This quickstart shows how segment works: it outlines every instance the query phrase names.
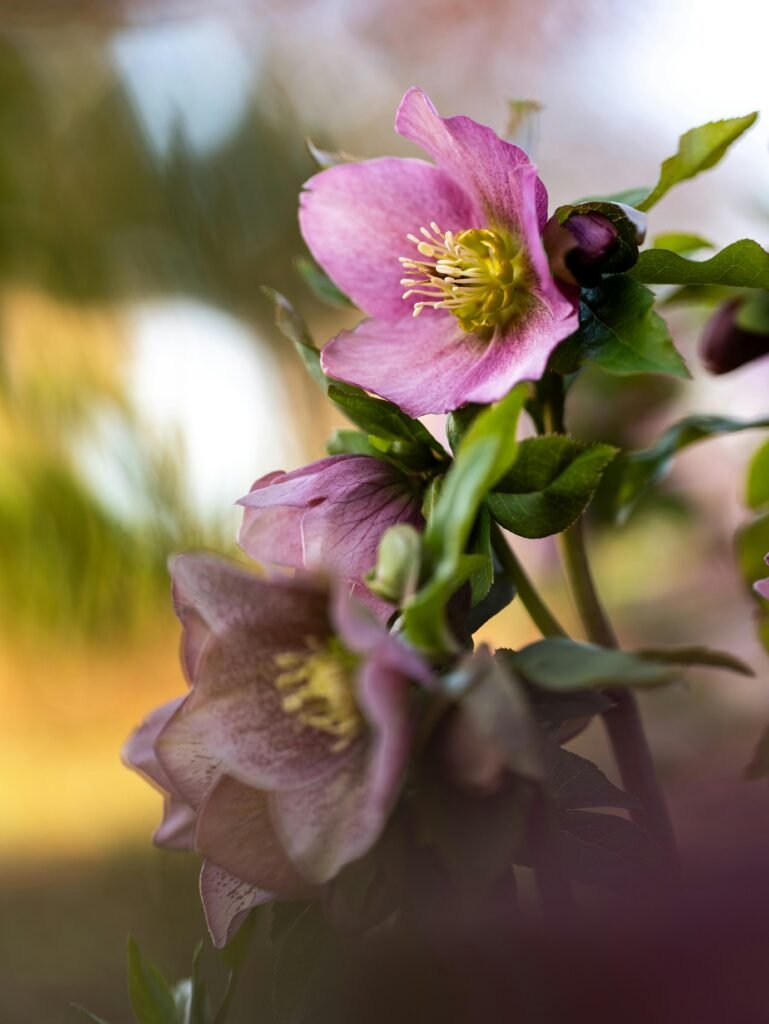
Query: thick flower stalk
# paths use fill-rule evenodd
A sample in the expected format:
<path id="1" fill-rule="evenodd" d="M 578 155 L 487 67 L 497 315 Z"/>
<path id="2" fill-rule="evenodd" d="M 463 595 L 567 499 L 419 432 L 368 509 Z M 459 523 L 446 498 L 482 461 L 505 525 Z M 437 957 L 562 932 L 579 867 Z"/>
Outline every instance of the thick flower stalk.
<path id="1" fill-rule="evenodd" d="M 239 537 L 239 544 L 251 558 L 261 562 L 298 569 L 330 569 L 341 578 L 350 582 L 353 592 L 383 618 L 389 617 L 393 606 L 373 596 L 361 580 L 376 563 L 379 543 L 386 530 L 399 523 L 422 528 L 421 495 L 407 476 L 389 463 L 364 455 L 341 455 L 326 458 L 290 473 L 276 472 L 261 478 L 239 502 L 245 510 Z"/>
<path id="2" fill-rule="evenodd" d="M 547 218 L 547 193 L 526 153 L 468 117 L 441 118 L 425 94 L 414 87 L 405 94 L 396 116 L 396 131 L 428 152 L 436 164 L 414 159 L 385 158 L 332 166 L 307 181 L 301 202 L 300 227 L 312 254 L 333 280 L 369 316 L 353 332 L 344 331 L 323 348 L 322 365 L 331 377 L 355 384 L 391 400 L 412 415 L 449 412 L 468 402 L 487 403 L 499 400 L 519 381 L 540 378 L 555 346 L 577 328 L 577 305 L 574 291 L 553 281 L 541 237 Z"/>
<path id="3" fill-rule="evenodd" d="M 251 908 L 272 899 L 305 897 L 334 877 L 344 865 L 364 855 L 380 836 L 399 792 L 410 749 L 410 680 L 428 682 L 431 676 L 423 662 L 352 601 L 343 590 L 307 577 L 264 579 L 227 560 L 203 553 L 179 556 L 173 563 L 174 602 L 183 626 L 182 660 L 191 688 L 187 695 L 155 711 L 134 733 L 123 752 L 126 762 L 149 778 L 166 796 L 165 816 L 154 838 L 160 846 L 194 849 L 205 858 L 201 876 L 201 896 L 214 943 L 224 946 Z"/>

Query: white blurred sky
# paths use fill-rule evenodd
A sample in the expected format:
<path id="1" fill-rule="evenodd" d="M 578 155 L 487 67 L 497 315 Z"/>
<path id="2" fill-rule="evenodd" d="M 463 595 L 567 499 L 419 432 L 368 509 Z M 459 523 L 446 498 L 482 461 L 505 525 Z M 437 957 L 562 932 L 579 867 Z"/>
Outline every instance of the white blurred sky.
<path id="1" fill-rule="evenodd" d="M 650 235 L 675 227 L 699 232 L 721 244 L 747 234 L 769 241 L 769 221 L 756 213 L 769 205 L 769 77 L 766 60 L 769 2 L 760 0 L 585 0 L 545 0 L 536 5 L 496 0 L 473 6 L 451 0 L 231 1 L 217 5 L 195 4 L 195 13 L 127 28 L 114 37 L 113 54 L 151 137 L 162 155 L 175 122 L 181 121 L 192 144 L 202 149 L 219 146 L 237 120 L 248 89 L 288 96 L 299 113 L 299 122 L 284 125 L 288 132 L 320 131 L 341 147 L 367 155 L 408 149 L 392 135 L 392 118 L 399 96 L 412 83 L 425 87 L 445 114 L 465 112 L 502 128 L 505 97 L 535 97 L 545 102 L 535 157 L 555 203 L 593 192 L 651 183 L 662 158 L 673 152 L 679 133 L 702 121 L 763 108 L 765 116 L 721 167 L 670 196 L 651 217 Z M 194 497 L 205 505 L 233 501 L 260 471 L 301 462 L 301 451 L 274 424 L 283 407 L 279 379 L 264 345 L 260 362 L 240 325 L 227 316 L 189 303 L 169 302 L 141 308 L 132 319 L 137 363 L 132 378 L 136 399 L 150 422 L 182 433 Z M 690 404 L 747 413 L 764 404 L 769 371 L 706 383 L 690 392 Z"/>

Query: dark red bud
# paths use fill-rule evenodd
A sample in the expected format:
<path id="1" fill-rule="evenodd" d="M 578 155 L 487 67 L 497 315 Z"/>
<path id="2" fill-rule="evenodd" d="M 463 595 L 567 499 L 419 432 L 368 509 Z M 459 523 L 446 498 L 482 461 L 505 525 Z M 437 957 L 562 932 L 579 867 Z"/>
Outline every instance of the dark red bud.
<path id="1" fill-rule="evenodd" d="M 708 322 L 701 340 L 699 350 L 701 360 L 708 371 L 713 374 L 722 374 L 730 372 L 751 361 L 769 355 L 769 333 L 763 333 L 747 330 L 739 325 L 738 316 L 745 299 L 740 297 L 723 304 Z"/>

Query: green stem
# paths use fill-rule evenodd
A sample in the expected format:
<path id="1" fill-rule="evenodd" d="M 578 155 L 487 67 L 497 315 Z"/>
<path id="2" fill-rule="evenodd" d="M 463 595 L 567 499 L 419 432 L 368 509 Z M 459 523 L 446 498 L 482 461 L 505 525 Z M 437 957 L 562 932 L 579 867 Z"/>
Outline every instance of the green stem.
<path id="1" fill-rule="evenodd" d="M 663 793 L 658 781 L 635 695 L 629 689 L 614 687 L 606 691 L 614 705 L 603 717 L 614 756 L 625 789 L 640 800 L 642 807 L 632 813 L 633 820 L 656 838 L 676 863 L 675 839 Z M 588 559 L 582 523 L 580 520 L 561 535 L 562 552 L 575 603 L 589 640 L 606 647 L 617 647 L 616 635 L 598 596 Z"/>
<path id="2" fill-rule="evenodd" d="M 501 528 L 495 523 L 491 525 L 491 539 L 493 548 L 508 578 L 515 587 L 519 598 L 536 626 L 544 636 L 567 636 L 566 632 L 541 598 L 517 557 L 507 542 Z"/>

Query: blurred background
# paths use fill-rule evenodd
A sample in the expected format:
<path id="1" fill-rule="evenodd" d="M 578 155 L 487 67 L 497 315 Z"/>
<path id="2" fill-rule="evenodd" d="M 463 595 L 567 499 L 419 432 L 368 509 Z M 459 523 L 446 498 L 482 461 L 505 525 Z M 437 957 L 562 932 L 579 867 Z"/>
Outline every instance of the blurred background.
<path id="1" fill-rule="evenodd" d="M 761 0 L 680 0 L 490 1 L 472 6 L 453 0 L 68 0 L 0 1 L 0 932 L 0 1018 L 4 1023 L 76 1020 L 68 1002 L 81 1001 L 114 1024 L 129 1019 L 124 986 L 124 941 L 130 930 L 170 975 L 183 975 L 202 929 L 192 860 L 156 852 L 149 844 L 161 799 L 119 764 L 120 744 L 149 709 L 181 692 L 177 629 L 169 608 L 166 558 L 174 550 L 203 544 L 228 551 L 239 519 L 232 505 L 260 474 L 322 456 L 324 437 L 337 422 L 274 327 L 260 284 L 284 291 L 306 315 L 321 343 L 355 317 L 317 305 L 294 268 L 303 250 L 296 223 L 297 192 L 314 169 L 303 140 L 365 156 L 413 152 L 391 129 L 395 107 L 409 84 L 425 87 L 443 114 L 465 113 L 505 131 L 507 99 L 537 98 L 545 107 L 525 139 L 555 204 L 651 182 L 682 131 L 705 121 L 764 108 L 765 117 L 718 169 L 672 193 L 651 216 L 650 237 L 673 228 L 698 233 L 720 246 L 745 235 L 769 242 L 769 80 L 764 69 L 769 10 Z M 692 672 L 687 684 L 644 698 L 644 711 L 681 833 L 695 843 L 738 776 L 769 713 L 769 664 L 755 636 L 753 604 L 736 568 L 732 535 L 749 516 L 742 503 L 745 464 L 761 437 L 748 434 L 695 447 L 682 456 L 666 488 L 620 529 L 595 510 L 591 535 L 600 585 L 626 644 L 703 643 L 732 649 L 756 667 L 755 680 Z M 572 401 L 572 425 L 579 436 L 642 445 L 686 411 L 712 411 L 748 417 L 769 413 L 769 360 L 712 380 L 698 366 L 694 344 L 706 312 L 690 308 L 669 318 L 696 381 L 684 387 L 656 377 L 634 382 L 587 373 Z M 522 554 L 564 620 L 575 622 L 551 544 L 522 544 Z M 492 643 L 517 646 L 535 637 L 526 615 L 514 607 L 484 628 Z M 580 748 L 606 760 L 599 727 L 579 739 Z"/>

